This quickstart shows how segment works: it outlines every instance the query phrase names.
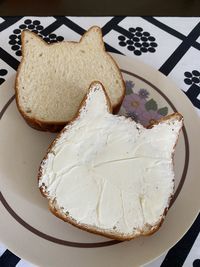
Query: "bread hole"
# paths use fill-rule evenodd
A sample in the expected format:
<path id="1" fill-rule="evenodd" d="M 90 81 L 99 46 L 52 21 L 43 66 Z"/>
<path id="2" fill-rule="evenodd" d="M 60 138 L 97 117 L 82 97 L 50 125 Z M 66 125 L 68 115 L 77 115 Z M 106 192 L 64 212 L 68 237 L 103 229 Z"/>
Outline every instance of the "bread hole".
<path id="1" fill-rule="evenodd" d="M 44 54 L 42 53 L 40 53 L 39 56 L 40 57 Z"/>
<path id="2" fill-rule="evenodd" d="M 26 111 L 26 113 L 31 113 L 33 111 L 29 108 L 27 108 Z"/>
<path id="3" fill-rule="evenodd" d="M 119 82 L 120 81 L 116 80 L 116 84 L 119 84 Z"/>
<path id="4" fill-rule="evenodd" d="M 103 65 L 100 65 L 100 68 L 103 69 Z"/>
<path id="5" fill-rule="evenodd" d="M 28 43 L 29 41 L 27 39 L 25 43 Z"/>
<path id="6" fill-rule="evenodd" d="M 81 53 L 85 53 L 85 50 L 81 50 L 80 49 Z"/>
<path id="7" fill-rule="evenodd" d="M 67 217 L 69 215 L 69 211 L 66 211 L 65 214 Z"/>
<path id="8" fill-rule="evenodd" d="M 113 226 L 113 230 L 114 230 L 118 227 L 115 226 Z"/>

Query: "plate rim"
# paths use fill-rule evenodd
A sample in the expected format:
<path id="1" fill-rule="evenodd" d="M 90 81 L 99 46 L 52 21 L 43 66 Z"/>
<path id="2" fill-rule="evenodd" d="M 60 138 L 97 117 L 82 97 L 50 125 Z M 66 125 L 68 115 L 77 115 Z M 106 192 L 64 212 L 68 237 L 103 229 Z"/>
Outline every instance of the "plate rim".
<path id="1" fill-rule="evenodd" d="M 118 58 L 122 57 L 127 59 L 127 58 L 131 60 L 129 61 L 134 61 L 136 65 L 139 64 L 144 66 L 144 65 L 150 69 L 151 69 L 152 72 L 156 72 L 157 75 L 158 73 L 162 75 L 162 79 L 167 79 L 168 82 L 172 84 L 173 83 L 169 78 L 165 76 L 157 70 L 154 68 L 138 60 L 136 60 L 130 57 L 124 56 L 123 56 L 116 54 L 111 53 L 111 54 L 114 58 Z M 186 99 L 189 101 L 189 105 L 190 103 L 191 107 L 192 105 L 188 99 L 187 98 L 188 97 L 184 96 L 186 101 Z M 197 115 L 196 113 L 193 107 L 193 109 L 194 115 L 195 113 L 197 117 Z M 28 260 L 28 261 L 33 262 L 35 262 L 29 259 Z M 152 260 L 151 258 L 150 261 L 151 261 L 155 259 L 155 256 Z M 185 230 L 187 231 L 191 225 Z M 174 85 L 176 88 L 178 90 L 177 86 L 175 85 Z M 162 254 L 160 254 L 156 257 L 158 257 Z M 193 222 L 195 219 L 196 218 L 193 218 Z M 176 243 L 179 239 L 175 241 Z M 22 258 L 28 258 L 26 257 L 22 256 L 24 257 Z M 184 234 L 183 232 L 182 237 Z M 119 59 L 115 60 L 118 61 L 118 60 Z M 184 95 L 183 92 L 182 94 Z M 197 214 L 198 216 L 198 213 Z"/>

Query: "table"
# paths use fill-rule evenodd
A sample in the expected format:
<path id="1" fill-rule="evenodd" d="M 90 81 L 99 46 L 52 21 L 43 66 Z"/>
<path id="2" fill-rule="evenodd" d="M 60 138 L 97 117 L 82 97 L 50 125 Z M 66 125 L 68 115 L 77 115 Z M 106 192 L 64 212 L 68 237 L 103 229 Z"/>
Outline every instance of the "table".
<path id="1" fill-rule="evenodd" d="M 165 75 L 170 77 L 191 101 L 200 116 L 200 17 L 96 17 L 72 17 L 56 16 L 54 17 L 0 17 L 0 90 L 2 84 L 12 75 L 16 72 L 21 56 L 21 45 L 20 34 L 23 29 L 28 29 L 39 34 L 48 42 L 55 42 L 65 40 L 79 40 L 80 36 L 92 25 L 97 25 L 101 27 L 107 51 L 123 54 L 134 58 L 138 58 L 142 61 L 154 67 Z M 200 214 L 192 226 L 183 238 L 171 249 L 153 262 L 145 267 L 172 266 L 196 267 L 200 265 Z M 33 265 L 18 257 L 11 252 L 2 244 L 0 246 L 0 267 L 7 267 L 18 266 L 31 267 Z M 126 41 L 132 34 L 136 35 L 128 45 Z"/>

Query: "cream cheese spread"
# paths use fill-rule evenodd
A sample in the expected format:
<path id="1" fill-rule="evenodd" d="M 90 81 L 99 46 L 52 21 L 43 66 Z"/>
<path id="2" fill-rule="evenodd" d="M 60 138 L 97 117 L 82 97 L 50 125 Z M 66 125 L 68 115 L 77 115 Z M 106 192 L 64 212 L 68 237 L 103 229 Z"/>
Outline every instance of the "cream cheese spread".
<path id="1" fill-rule="evenodd" d="M 144 229 L 145 225 L 154 225 L 159 222 L 165 210 L 168 206 L 170 197 L 173 193 L 174 185 L 174 177 L 172 155 L 179 131 L 182 125 L 182 121 L 172 120 L 155 125 L 152 129 L 147 129 L 131 120 L 126 118 L 110 114 L 108 108 L 107 101 L 104 92 L 99 84 L 94 86 L 89 93 L 86 101 L 86 105 L 81 109 L 79 116 L 72 124 L 65 127 L 66 129 L 58 139 L 42 164 L 42 175 L 39 183 L 39 187 L 45 185 L 50 199 L 56 199 L 58 206 L 66 213 L 79 223 L 125 234 L 130 234 Z"/>

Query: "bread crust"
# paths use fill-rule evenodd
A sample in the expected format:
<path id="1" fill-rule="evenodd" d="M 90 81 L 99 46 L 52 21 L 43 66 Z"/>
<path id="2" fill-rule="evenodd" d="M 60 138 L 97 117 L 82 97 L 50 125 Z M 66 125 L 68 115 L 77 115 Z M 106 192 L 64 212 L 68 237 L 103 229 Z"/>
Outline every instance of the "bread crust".
<path id="1" fill-rule="evenodd" d="M 111 231 L 102 230 L 92 226 L 84 224 L 80 224 L 69 216 L 62 212 L 57 206 L 55 200 L 49 200 L 49 210 L 56 216 L 66 222 L 80 229 L 91 233 L 100 235 L 109 238 L 121 241 L 128 241 L 136 238 L 140 236 L 147 236 L 151 235 L 156 232 L 160 228 L 163 223 L 173 197 L 173 193 L 169 198 L 167 207 L 165 209 L 160 219 L 156 224 L 152 226 L 150 225 L 146 225 L 146 229 L 140 231 L 136 234 L 128 235 L 124 235 Z M 179 113 L 174 113 L 164 117 L 158 120 L 146 127 L 148 129 L 152 128 L 156 125 L 164 122 L 172 118 L 180 121 L 183 120 L 183 116 Z M 60 137 L 68 129 L 63 129 L 54 140 L 50 145 L 45 156 L 41 162 L 39 169 L 38 178 L 38 184 L 40 180 L 42 175 L 42 164 L 48 157 L 48 153 L 51 152 L 52 148 L 57 141 Z M 85 97 L 81 103 L 80 107 L 76 115 L 70 123 L 71 124 L 80 116 L 81 108 L 85 105 L 87 97 L 89 90 Z M 43 185 L 38 188 L 43 196 L 48 199 L 48 194 L 44 185 Z M 112 108 L 108 96 L 105 89 L 102 85 L 104 91 L 107 99 L 108 108 L 111 114 Z M 93 82 L 89 88 L 95 84 L 100 82 Z M 174 148 L 177 145 L 175 144 Z M 173 159 L 173 153 L 172 156 Z"/>
<path id="2" fill-rule="evenodd" d="M 154 121 L 154 122 L 150 124 L 145 128 L 150 129 L 154 127 L 154 126 L 164 122 L 172 118 L 175 118 L 179 121 L 183 120 L 183 117 L 180 113 L 176 112 L 175 113 L 168 115 L 159 119 Z"/>
<path id="3" fill-rule="evenodd" d="M 16 74 L 15 85 L 16 101 L 17 107 L 19 111 L 29 126 L 37 130 L 43 131 L 54 132 L 58 132 L 63 129 L 65 125 L 69 124 L 72 121 L 66 121 L 60 122 L 52 121 L 48 122 L 36 119 L 36 118 L 27 115 L 20 106 L 19 101 L 19 93 L 18 78 L 21 68 L 22 65 L 24 61 L 24 32 L 28 30 L 24 30 L 21 35 L 22 49 L 22 58 L 20 63 Z M 125 96 L 125 83 L 122 76 L 121 72 L 117 64 L 110 54 L 107 53 L 105 49 L 104 43 L 102 38 L 101 39 L 101 45 L 103 50 L 110 58 L 118 70 L 123 86 L 123 90 L 122 95 L 119 99 L 117 104 L 113 106 L 113 112 L 114 114 L 118 113 L 122 103 Z M 94 28 L 97 28 L 99 33 L 102 37 L 102 34 L 101 29 L 97 26 L 92 26 L 88 31 L 84 33 L 79 42 L 69 41 L 63 41 L 61 42 L 68 43 L 72 43 L 74 44 L 81 43 L 85 36 L 87 36 L 88 32 L 89 31 Z M 34 34 L 36 39 L 37 38 L 46 46 L 52 46 L 57 44 L 55 43 L 48 44 L 43 40 L 36 34 L 32 32 L 33 36 Z"/>
<path id="4" fill-rule="evenodd" d="M 163 216 L 156 226 L 153 227 L 147 226 L 149 229 L 145 231 L 140 231 L 139 233 L 130 235 L 123 235 L 119 233 L 117 234 L 113 232 L 106 232 L 106 230 L 102 230 L 95 227 L 89 226 L 85 224 L 80 224 L 78 223 L 74 220 L 60 211 L 61 210 L 57 209 L 53 203 L 54 202 L 49 202 L 49 209 L 55 216 L 72 225 L 80 229 L 90 233 L 101 235 L 101 236 L 116 240 L 123 241 L 129 241 L 136 238 L 140 236 L 149 236 L 156 232 L 161 226 L 164 220 L 165 215 L 167 212 L 167 208 L 166 210 L 163 215 Z"/>

